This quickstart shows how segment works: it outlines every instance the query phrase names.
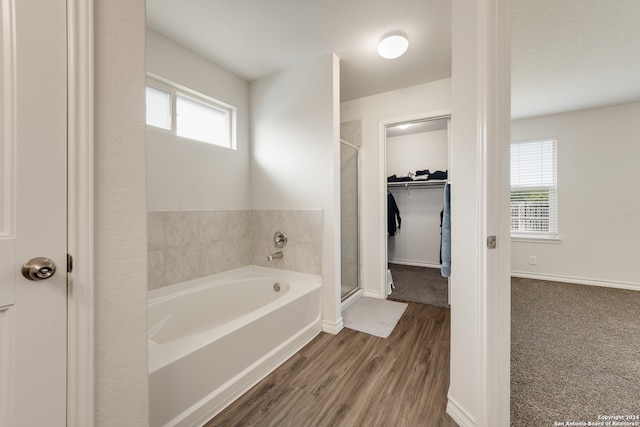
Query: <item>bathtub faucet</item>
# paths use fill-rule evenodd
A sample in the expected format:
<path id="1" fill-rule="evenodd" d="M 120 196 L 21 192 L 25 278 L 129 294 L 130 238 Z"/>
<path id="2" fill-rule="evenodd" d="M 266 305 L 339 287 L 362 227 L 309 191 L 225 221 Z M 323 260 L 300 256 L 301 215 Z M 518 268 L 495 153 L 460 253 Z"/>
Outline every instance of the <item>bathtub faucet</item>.
<path id="1" fill-rule="evenodd" d="M 268 256 L 268 261 L 272 261 L 276 259 L 282 259 L 283 257 L 283 253 L 282 251 L 278 251 Z"/>

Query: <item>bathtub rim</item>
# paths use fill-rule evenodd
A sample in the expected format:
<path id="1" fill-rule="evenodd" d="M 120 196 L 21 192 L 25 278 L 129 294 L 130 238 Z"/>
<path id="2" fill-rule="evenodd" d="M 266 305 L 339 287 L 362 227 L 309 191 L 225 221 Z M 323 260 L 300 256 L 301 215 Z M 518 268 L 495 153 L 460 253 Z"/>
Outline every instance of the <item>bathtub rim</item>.
<path id="1" fill-rule="evenodd" d="M 226 407 L 277 368 L 322 332 L 321 327 L 322 306 L 321 302 L 322 292 L 322 280 L 321 276 L 312 275 L 254 266 L 249 266 L 230 271 L 166 287 L 148 292 L 151 297 L 152 293 L 155 298 L 149 298 L 148 302 L 165 300 L 183 292 L 190 292 L 198 288 L 247 278 L 268 278 L 289 282 L 293 288 L 298 283 L 304 283 L 303 292 L 297 297 L 302 297 L 311 293 L 315 294 L 314 301 L 318 298 L 317 313 L 314 308 L 314 319 L 295 334 L 248 366 L 197 402 L 186 408 L 162 426 L 189 427 L 203 426 Z M 273 301 L 264 307 L 273 307 Z M 251 313 L 261 312 L 262 308 Z M 152 375 L 151 368 L 148 375 Z M 243 316 L 239 320 L 247 318 Z"/>
<path id="2" fill-rule="evenodd" d="M 178 296 L 205 288 L 219 286 L 231 282 L 244 279 L 265 278 L 287 281 L 291 288 L 281 297 L 255 310 L 237 318 L 227 323 L 208 330 L 184 337 L 172 342 L 153 345 L 148 347 L 148 373 L 151 374 L 169 365 L 179 359 L 205 346 L 210 342 L 221 337 L 232 333 L 240 326 L 263 316 L 268 312 L 319 288 L 321 288 L 322 280 L 320 276 L 306 274 L 257 266 L 247 266 L 169 286 L 148 292 L 148 308 L 154 304 L 166 301 Z"/>
<path id="3" fill-rule="evenodd" d="M 262 276 L 277 279 L 293 280 L 303 282 L 318 284 L 322 285 L 322 276 L 318 275 L 297 272 L 253 265 L 242 267 L 174 284 L 147 291 L 147 304 L 150 305 L 153 303 L 162 301 L 182 292 L 189 292 L 198 288 L 218 283 L 246 278 L 252 278 L 258 276 Z"/>

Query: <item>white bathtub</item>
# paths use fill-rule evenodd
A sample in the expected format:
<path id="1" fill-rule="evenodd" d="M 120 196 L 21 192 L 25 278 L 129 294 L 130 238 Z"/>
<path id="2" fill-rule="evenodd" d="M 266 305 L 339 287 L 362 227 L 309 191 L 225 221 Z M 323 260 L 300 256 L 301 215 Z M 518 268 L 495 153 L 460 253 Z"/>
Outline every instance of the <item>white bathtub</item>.
<path id="1" fill-rule="evenodd" d="M 321 331 L 321 277 L 253 266 L 243 268 L 150 291 L 148 304 L 149 350 L 150 426 L 198 426 L 202 425 L 292 355 Z M 275 282 L 280 287 L 280 291 L 273 290 Z"/>

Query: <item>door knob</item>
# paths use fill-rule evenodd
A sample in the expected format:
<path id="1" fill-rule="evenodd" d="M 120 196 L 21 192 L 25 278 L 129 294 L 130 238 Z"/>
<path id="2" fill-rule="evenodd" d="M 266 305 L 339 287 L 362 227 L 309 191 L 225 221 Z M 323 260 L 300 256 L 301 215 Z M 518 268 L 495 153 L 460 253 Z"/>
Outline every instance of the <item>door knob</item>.
<path id="1" fill-rule="evenodd" d="M 56 271 L 56 266 L 54 262 L 50 259 L 45 257 L 37 257 L 30 260 L 22 266 L 22 273 L 24 277 L 30 280 L 36 281 L 43 280 L 47 279 L 54 275 Z"/>

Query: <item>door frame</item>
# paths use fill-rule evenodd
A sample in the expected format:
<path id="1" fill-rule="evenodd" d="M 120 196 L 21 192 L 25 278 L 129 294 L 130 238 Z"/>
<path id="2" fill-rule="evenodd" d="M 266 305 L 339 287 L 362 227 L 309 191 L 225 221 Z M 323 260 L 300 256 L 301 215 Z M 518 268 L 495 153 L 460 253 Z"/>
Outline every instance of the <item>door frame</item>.
<path id="1" fill-rule="evenodd" d="M 67 394 L 67 427 L 94 426 L 94 210 L 94 141 L 93 137 L 94 123 L 93 107 L 94 103 L 93 56 L 94 43 L 93 4 L 92 0 L 67 0 L 67 20 L 68 38 L 67 47 L 68 69 L 68 235 L 68 252 L 73 258 L 73 269 L 68 275 L 68 310 L 67 335 L 68 339 L 67 358 L 68 371 Z"/>
<path id="2" fill-rule="evenodd" d="M 393 125 L 408 122 L 433 120 L 446 117 L 451 119 L 452 115 L 452 108 L 423 113 L 421 113 L 381 120 L 379 123 L 379 168 L 380 172 L 379 188 L 378 192 L 380 201 L 378 234 L 380 239 L 378 247 L 380 251 L 379 292 L 380 298 L 387 299 L 388 242 L 387 235 L 387 199 L 386 195 L 387 191 L 387 168 L 386 129 Z M 448 147 L 448 159 L 449 169 L 451 169 L 451 139 L 449 136 Z"/>
<path id="3" fill-rule="evenodd" d="M 469 217 L 469 226 L 453 239 L 464 244 L 452 245 L 452 259 L 459 255 L 459 263 L 464 261 L 464 274 L 452 275 L 451 348 L 451 375 L 446 412 L 461 426 L 506 426 L 510 424 L 510 330 L 511 320 L 510 281 L 510 260 L 508 147 L 510 142 L 510 91 L 511 19 L 510 0 L 480 0 L 471 7 L 463 0 L 453 0 L 452 5 L 453 28 L 452 79 L 457 82 L 452 88 L 452 104 L 455 114 L 452 129 L 454 156 L 462 149 L 470 153 L 466 163 L 469 168 L 462 179 L 458 168 L 453 189 L 457 197 L 452 199 L 452 222 L 463 216 Z M 488 236 L 497 236 L 498 241 L 496 249 L 487 247 Z"/>

